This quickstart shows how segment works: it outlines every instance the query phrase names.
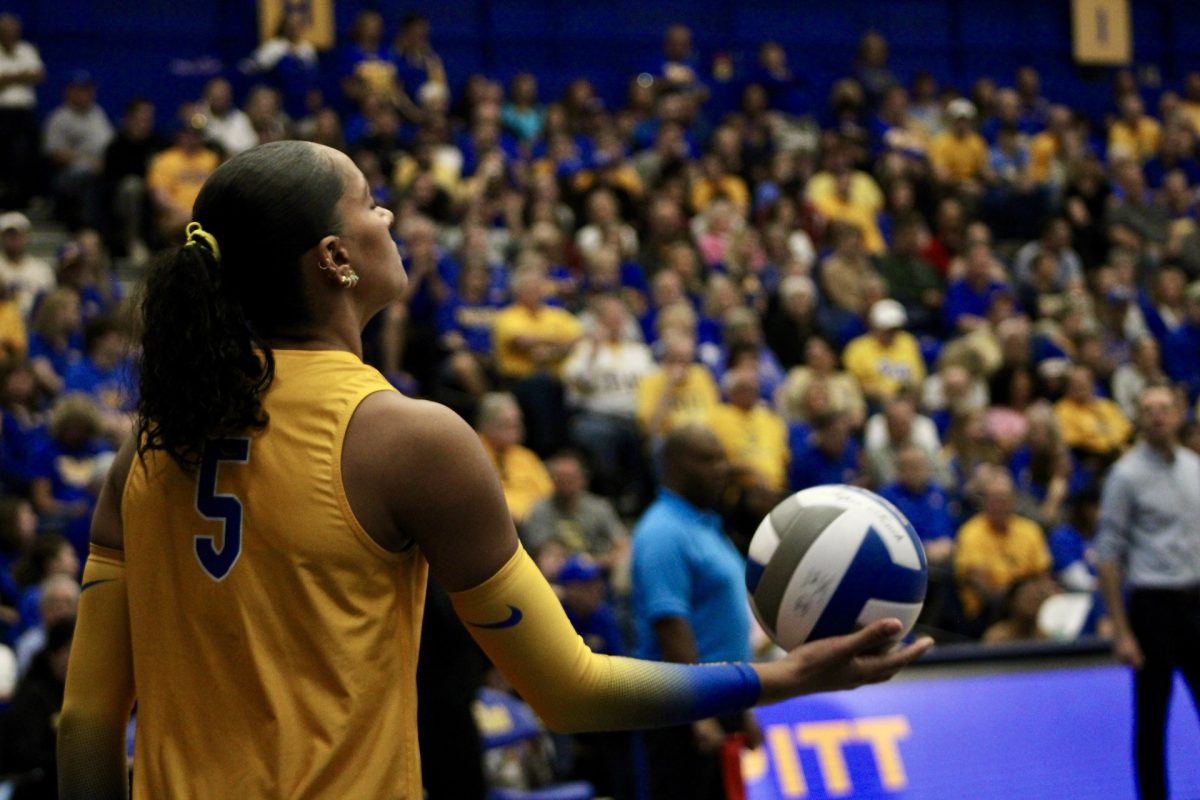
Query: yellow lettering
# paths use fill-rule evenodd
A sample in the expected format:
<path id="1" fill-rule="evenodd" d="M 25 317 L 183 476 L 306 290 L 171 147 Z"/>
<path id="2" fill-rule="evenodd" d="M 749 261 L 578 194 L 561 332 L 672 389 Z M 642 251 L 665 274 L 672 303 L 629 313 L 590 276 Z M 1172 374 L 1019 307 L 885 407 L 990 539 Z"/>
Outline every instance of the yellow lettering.
<path id="1" fill-rule="evenodd" d="M 763 778 L 767 771 L 767 755 L 764 747 L 760 747 L 756 749 L 743 749 L 740 755 L 740 767 L 743 780 L 746 784 L 756 784 Z"/>
<path id="2" fill-rule="evenodd" d="M 473 705 L 473 710 L 476 722 L 479 728 L 484 734 L 497 735 L 505 733 L 513 729 L 513 722 L 509 711 L 506 707 L 499 705 L 492 706 L 476 701 Z"/>
<path id="3" fill-rule="evenodd" d="M 850 723 L 842 720 L 797 725 L 796 731 L 799 741 L 814 748 L 824 779 L 827 792 L 833 795 L 845 795 L 850 793 L 853 789 L 841 746 L 852 737 L 852 728 Z"/>
<path id="4" fill-rule="evenodd" d="M 801 798 L 807 796 L 807 785 L 804 779 L 797 753 L 792 741 L 787 725 L 771 725 L 766 728 L 765 736 L 773 758 L 779 788 L 785 798 Z"/>
<path id="5" fill-rule="evenodd" d="M 883 787 L 890 790 L 907 788 L 907 779 L 897 741 L 908 737 L 911 733 L 909 722 L 904 716 L 893 716 L 863 719 L 857 721 L 855 725 L 855 733 L 857 737 L 868 742 L 872 749 Z"/>

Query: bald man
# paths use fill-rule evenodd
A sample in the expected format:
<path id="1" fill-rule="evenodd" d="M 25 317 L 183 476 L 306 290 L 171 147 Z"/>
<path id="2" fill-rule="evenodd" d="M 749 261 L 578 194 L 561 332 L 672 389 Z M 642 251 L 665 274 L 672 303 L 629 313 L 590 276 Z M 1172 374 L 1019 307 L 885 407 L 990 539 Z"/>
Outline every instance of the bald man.
<path id="1" fill-rule="evenodd" d="M 724 449 L 714 434 L 704 426 L 686 425 L 672 431 L 664 441 L 662 490 L 634 528 L 632 559 L 633 608 L 639 657 L 684 663 L 738 661 L 750 657 L 749 620 L 744 585 L 744 561 L 725 534 L 720 517 L 714 510 L 728 483 L 730 470 Z M 719 754 L 725 733 L 747 728 L 757 735 L 748 714 L 710 720 L 645 733 L 651 798 L 723 798 Z"/>

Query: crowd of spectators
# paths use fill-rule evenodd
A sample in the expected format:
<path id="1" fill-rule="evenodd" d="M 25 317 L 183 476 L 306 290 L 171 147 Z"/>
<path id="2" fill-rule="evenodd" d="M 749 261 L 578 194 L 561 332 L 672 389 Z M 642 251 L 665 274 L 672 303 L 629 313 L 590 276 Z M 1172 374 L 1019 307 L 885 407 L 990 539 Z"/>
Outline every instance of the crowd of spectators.
<path id="1" fill-rule="evenodd" d="M 871 31 L 825 103 L 812 100 L 783 43 L 766 42 L 745 74 L 700 57 L 687 26 L 673 24 L 620 105 L 603 103 L 583 74 L 558 98 L 542 97 L 536 74 L 519 73 L 507 86 L 483 74 L 451 86 L 422 16 L 405 17 L 392 39 L 379 12 L 361 12 L 335 52 L 317 54 L 297 13 L 240 66 L 236 82 L 217 76 L 162 124 L 149 100 L 128 97 L 115 127 L 98 103 L 93 75 L 71 73 L 61 105 L 39 123 L 34 92 L 47 71 L 13 15 L 0 15 L 0 402 L 0 704 L 29 707 L 14 677 L 62 692 L 58 655 L 68 637 L 88 519 L 113 448 L 131 428 L 131 319 L 111 259 L 140 263 L 180 239 L 201 184 L 223 159 L 262 142 L 297 137 L 346 151 L 363 170 L 376 201 L 391 207 L 410 286 L 366 331 L 366 358 L 402 391 L 444 402 L 474 423 L 503 483 L 518 530 L 578 622 L 611 652 L 628 650 L 629 526 L 656 494 L 662 438 L 685 423 L 708 425 L 724 447 L 736 480 L 719 505 L 727 534 L 742 549 L 760 518 L 786 493 L 822 483 L 851 483 L 878 490 L 908 514 L 926 543 L 933 583 L 923 622 L 950 639 L 1044 638 L 1035 610 L 1056 592 L 1095 592 L 1090 546 L 1104 471 L 1130 442 L 1138 390 L 1169 381 L 1190 410 L 1200 394 L 1199 72 L 1149 106 L 1129 72 L 1115 72 L 1112 114 L 1094 120 L 1043 94 L 1033 67 L 952 88 L 921 72 L 906 85 L 889 71 L 886 39 Z M 48 208 L 72 233 L 51 264 L 28 254 L 29 207 Z M 1105 631 L 1098 599 L 1082 630 Z M 26 720 L 14 740 L 34 741 Z M 1194 423 L 1184 441 L 1200 447 Z"/>

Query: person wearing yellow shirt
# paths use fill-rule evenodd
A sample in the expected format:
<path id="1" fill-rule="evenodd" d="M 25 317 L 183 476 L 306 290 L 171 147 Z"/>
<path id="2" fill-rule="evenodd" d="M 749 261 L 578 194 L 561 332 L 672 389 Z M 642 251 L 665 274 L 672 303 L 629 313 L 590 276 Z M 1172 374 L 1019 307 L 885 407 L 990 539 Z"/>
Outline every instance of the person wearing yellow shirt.
<path id="1" fill-rule="evenodd" d="M 1065 442 L 1072 448 L 1099 456 L 1115 456 L 1129 440 L 1133 430 L 1132 424 L 1116 403 L 1108 399 L 1095 396 L 1093 373 L 1087 366 L 1075 366 L 1069 374 L 1065 396 L 1055 404 L 1055 413 Z"/>
<path id="2" fill-rule="evenodd" d="M 809 180 L 805 188 L 805 197 L 815 205 L 828 200 L 836 193 L 838 184 L 844 178 L 848 183 L 849 202 L 854 206 L 867 210 L 873 215 L 881 211 L 884 205 L 884 193 L 873 177 L 867 172 L 852 169 L 851 160 L 846 147 L 839 144 L 827 154 L 825 161 L 827 168 L 815 173 Z"/>
<path id="3" fill-rule="evenodd" d="M 1061 105 L 1052 105 L 1048 111 L 1046 129 L 1031 137 L 1029 147 L 1029 177 L 1035 184 L 1042 185 L 1049 183 L 1059 184 L 1065 181 L 1064 168 L 1060 163 L 1065 153 L 1065 143 L 1073 122 L 1072 113 L 1068 107 Z"/>
<path id="4" fill-rule="evenodd" d="M 545 279 L 543 271 L 538 267 L 530 265 L 517 270 L 512 282 L 514 302 L 500 311 L 496 316 L 493 327 L 493 339 L 498 373 L 505 379 L 516 380 L 527 378 L 540 371 L 547 371 L 557 376 L 562 364 L 583 332 L 580 322 L 570 313 L 562 309 L 549 306 L 545 303 Z"/>
<path id="5" fill-rule="evenodd" d="M 728 172 L 724 167 L 719 156 L 707 153 L 700 162 L 700 174 L 689 189 L 689 201 L 692 208 L 698 212 L 704 211 L 714 199 L 721 198 L 729 200 L 744 214 L 750 207 L 751 195 L 746 183 L 740 176 Z"/>
<path id="6" fill-rule="evenodd" d="M 886 252 L 887 246 L 876 218 L 877 210 L 868 204 L 854 201 L 852 186 L 853 173 L 847 171 L 837 175 L 832 192 L 813 199 L 814 208 L 830 221 L 841 221 L 856 227 L 862 235 L 865 249 L 872 255 L 881 255 Z"/>
<path id="7" fill-rule="evenodd" d="M 1012 478 L 1002 468 L 994 468 L 983 482 L 983 511 L 965 522 L 957 533 L 954 558 L 954 572 L 965 617 L 970 621 L 985 625 L 991 616 L 1002 610 L 1007 591 L 1018 580 L 1046 573 L 1050 569 L 1052 561 L 1043 531 L 1036 523 L 1013 513 L 1014 493 Z"/>
<path id="8" fill-rule="evenodd" d="M 518 399 L 527 423 L 527 445 L 542 457 L 549 456 L 567 438 L 568 416 L 564 386 L 561 379 L 562 367 L 574 346 L 582 337 L 583 329 L 579 320 L 566 310 L 546 305 L 545 300 L 549 286 L 544 267 L 539 263 L 528 263 L 515 271 L 512 281 L 513 303 L 498 312 L 494 318 L 492 338 L 496 369 L 503 383 Z"/>
<path id="9" fill-rule="evenodd" d="M 509 510 L 518 526 L 535 504 L 553 492 L 553 482 L 541 459 L 532 451 L 522 445 L 524 428 L 521 410 L 512 394 L 495 392 L 485 395 L 480 402 L 475 425 L 480 439 L 498 474 Z"/>
<path id="10" fill-rule="evenodd" d="M 843 354 L 845 368 L 858 379 L 864 393 L 872 400 L 879 401 L 892 397 L 905 386 L 920 386 L 926 376 L 926 368 L 916 337 L 902 329 L 908 319 L 901 303 L 891 299 L 883 299 L 872 305 L 869 316 L 870 332 L 854 339 L 847 346 Z"/>
<path id="11" fill-rule="evenodd" d="M 947 105 L 947 115 L 950 120 L 950 127 L 935 137 L 929 149 L 929 158 L 935 177 L 943 184 L 958 185 L 964 188 L 970 188 L 989 178 L 987 141 L 972 128 L 975 115 L 975 107 L 969 100 L 958 98 Z"/>
<path id="12" fill-rule="evenodd" d="M 181 240 L 185 225 L 190 221 L 194 204 L 204 182 L 220 165 L 220 158 L 216 153 L 204 146 L 203 134 L 205 119 L 201 116 L 186 114 L 178 124 L 175 145 L 153 157 L 147 172 L 146 184 L 153 197 L 157 212 L 158 229 L 164 239 L 171 242 Z"/>
<path id="13" fill-rule="evenodd" d="M 0 299 L 0 359 L 9 359 L 15 357 L 24 357 L 28 349 L 27 332 L 18 301 L 14 298 Z"/>
<path id="14" fill-rule="evenodd" d="M 1154 156 L 1158 149 L 1162 133 L 1161 125 L 1153 118 L 1145 114 L 1141 98 L 1134 92 L 1128 92 L 1118 100 L 1119 117 L 1109 126 L 1108 139 L 1108 148 L 1110 161 L 1116 154 L 1134 158 L 1143 163 Z"/>
<path id="15" fill-rule="evenodd" d="M 759 399 L 760 386 L 757 371 L 753 366 L 742 366 L 727 372 L 723 384 L 729 401 L 712 408 L 706 424 L 716 434 L 733 466 L 746 476 L 746 483 L 778 491 L 785 489 L 787 465 L 790 457 L 786 424 L 780 416 Z"/>
<path id="16" fill-rule="evenodd" d="M 637 385 L 636 415 L 639 426 L 645 435 L 657 440 L 675 429 L 687 424 L 706 420 L 710 411 L 719 404 L 719 395 L 715 381 L 707 368 L 695 361 L 696 345 L 694 335 L 671 329 L 662 336 L 663 353 L 658 368 L 643 376 Z"/>

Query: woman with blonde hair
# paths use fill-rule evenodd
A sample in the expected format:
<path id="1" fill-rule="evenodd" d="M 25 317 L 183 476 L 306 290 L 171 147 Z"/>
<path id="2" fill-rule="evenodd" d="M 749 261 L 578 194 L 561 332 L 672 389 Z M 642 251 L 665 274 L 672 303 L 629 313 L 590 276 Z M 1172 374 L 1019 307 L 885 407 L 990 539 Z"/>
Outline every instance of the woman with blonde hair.
<path id="1" fill-rule="evenodd" d="M 82 307 L 79 294 L 73 289 L 61 287 L 52 291 L 44 297 L 34 312 L 30 329 L 28 356 L 40 385 L 50 393 L 55 395 L 63 391 L 65 375 L 71 364 L 83 357 L 82 323 Z"/>

